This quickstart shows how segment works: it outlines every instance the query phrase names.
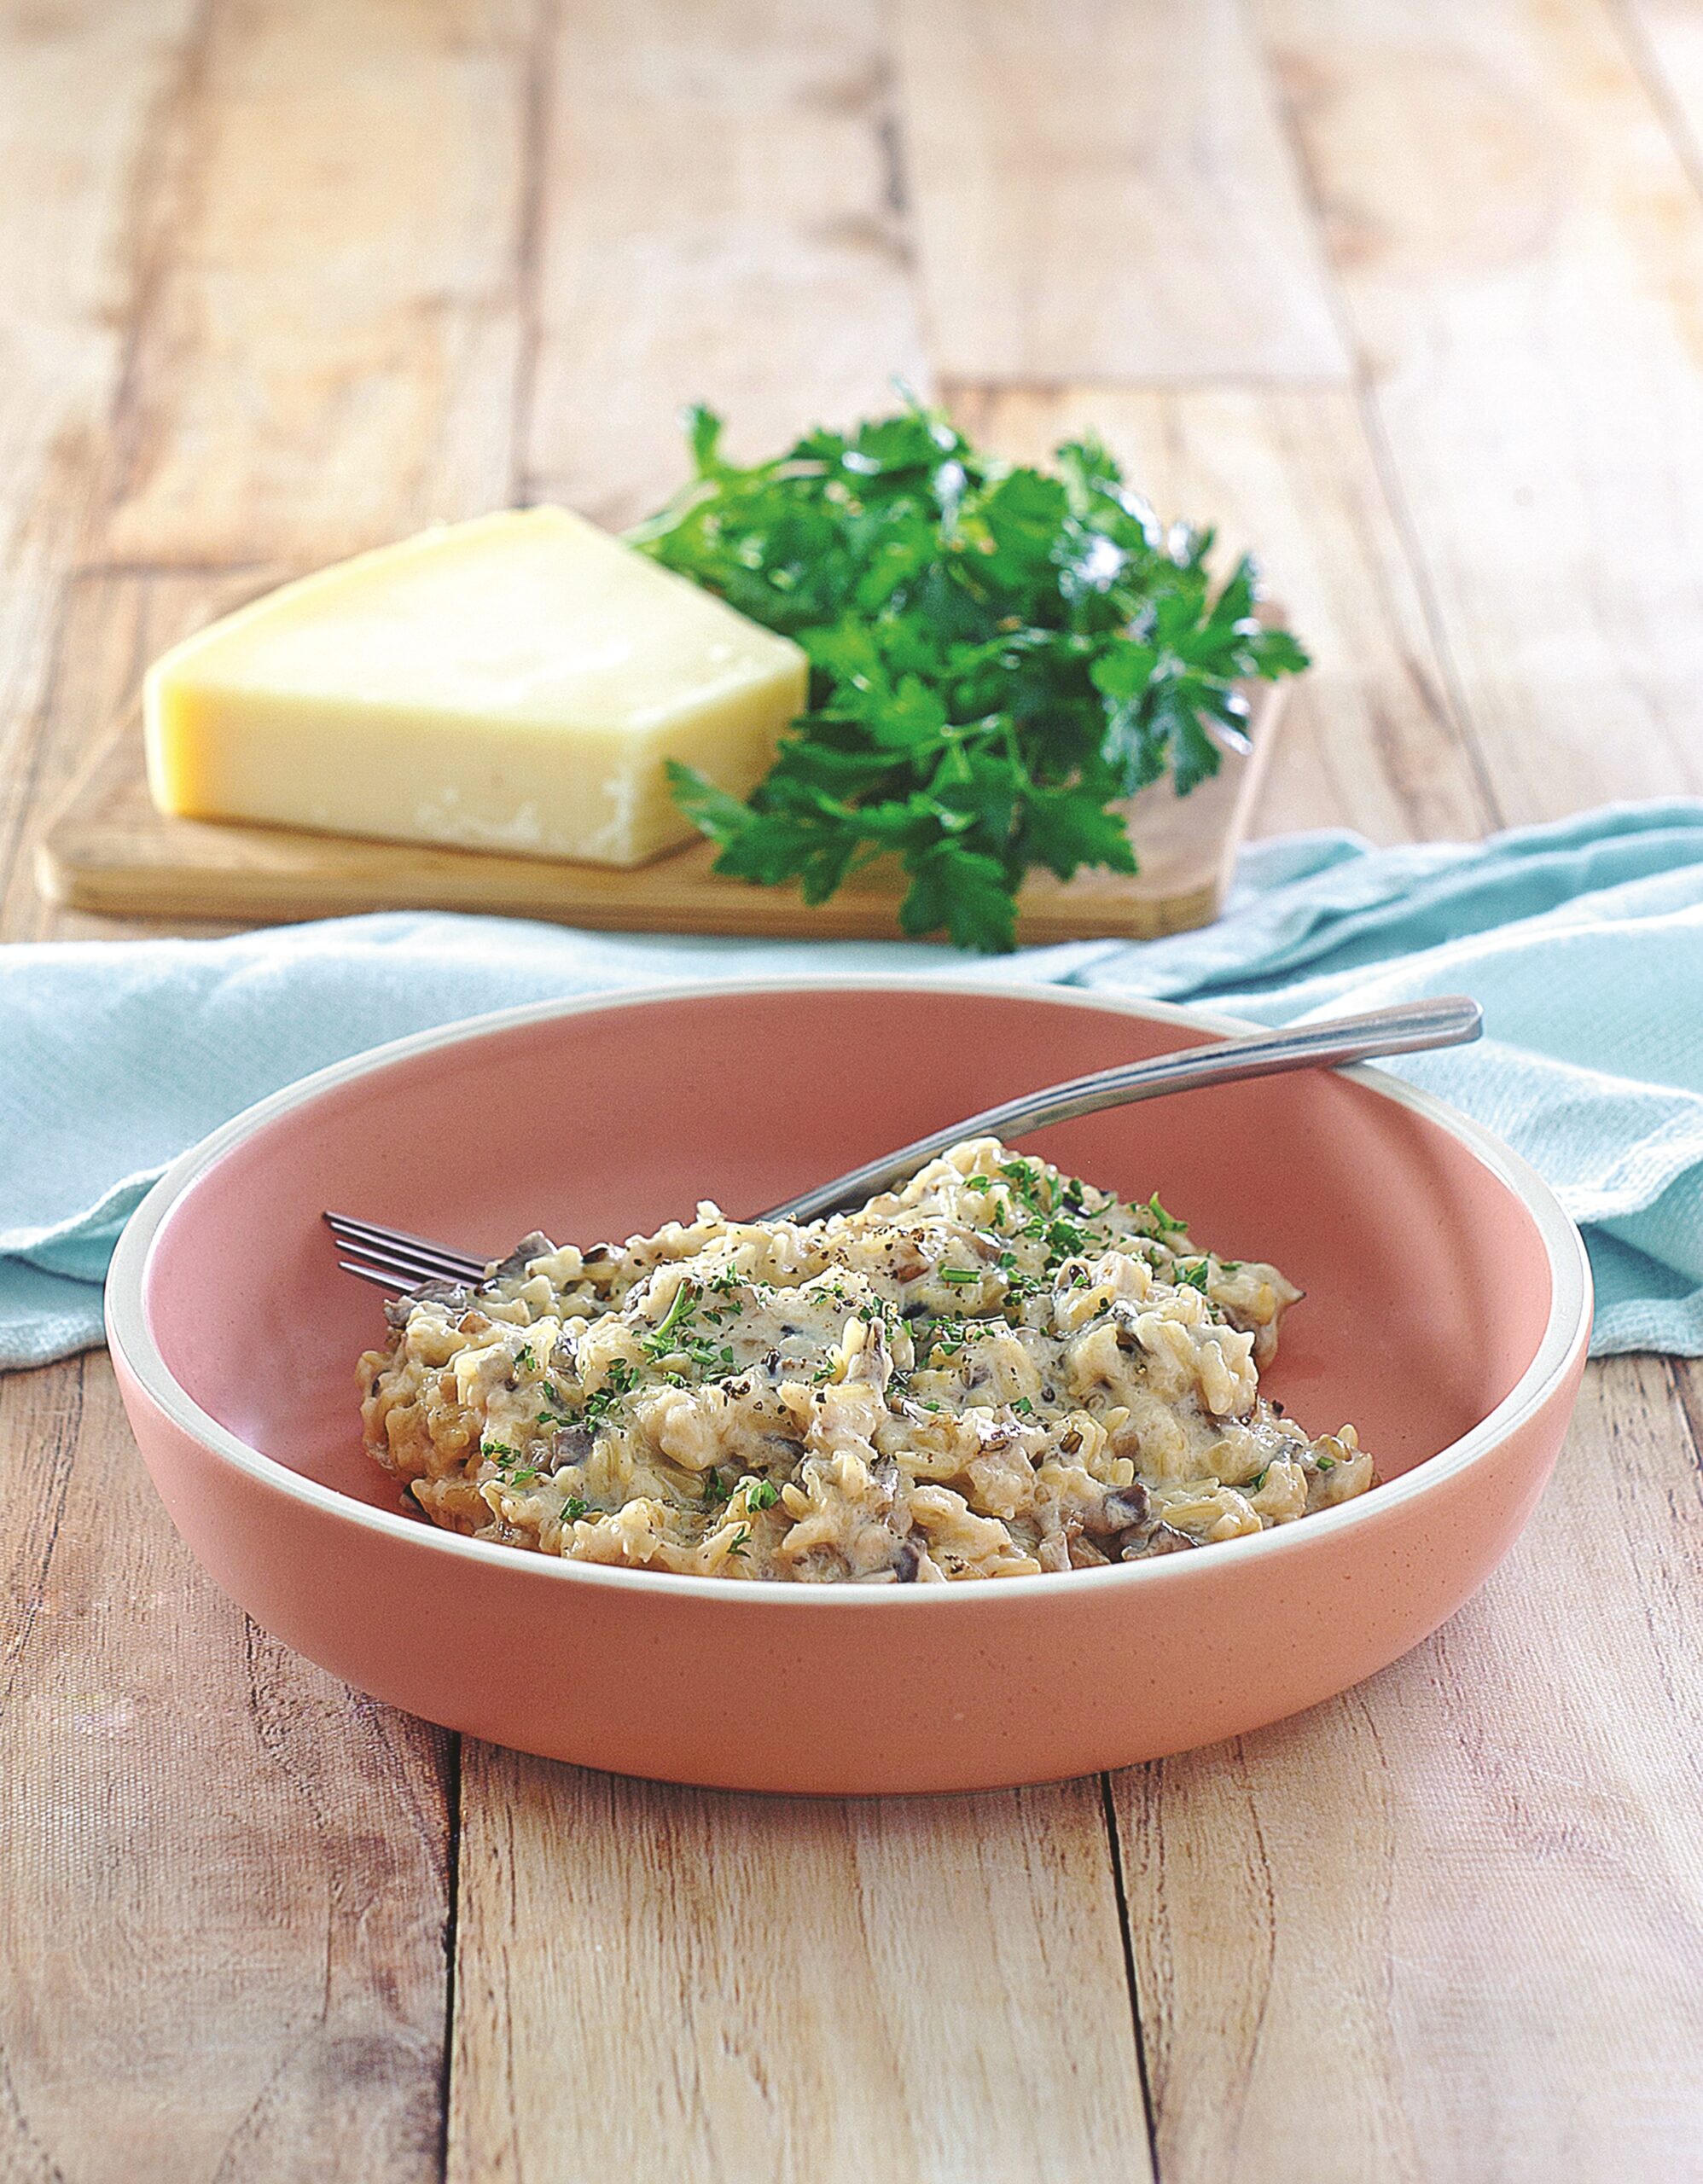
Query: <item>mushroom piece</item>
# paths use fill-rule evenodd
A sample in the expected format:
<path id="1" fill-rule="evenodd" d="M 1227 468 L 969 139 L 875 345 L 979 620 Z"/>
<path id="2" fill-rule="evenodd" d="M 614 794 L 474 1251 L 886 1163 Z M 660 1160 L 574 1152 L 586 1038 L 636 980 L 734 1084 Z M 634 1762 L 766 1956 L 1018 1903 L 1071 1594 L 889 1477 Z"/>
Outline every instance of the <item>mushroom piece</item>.
<path id="1" fill-rule="evenodd" d="M 1124 1488 L 1108 1490 L 1097 1513 L 1083 1519 L 1082 1531 L 1096 1536 L 1130 1531 L 1148 1525 L 1151 1512 L 1150 1498 L 1144 1484 L 1137 1478 Z"/>
<path id="2" fill-rule="evenodd" d="M 443 1280 L 427 1281 L 397 1298 L 385 1301 L 384 1312 L 387 1323 L 397 1330 L 404 1327 L 416 1308 L 422 1305 L 440 1304 L 451 1318 L 462 1315 L 472 1300 L 474 1292 L 465 1285 Z"/>
<path id="3" fill-rule="evenodd" d="M 594 1437 L 590 1428 L 581 1422 L 557 1430 L 551 1441 L 551 1459 L 557 1467 L 575 1466 L 584 1461 L 593 1450 Z"/>
<path id="4" fill-rule="evenodd" d="M 1147 1530 L 1137 1534 L 1124 1547 L 1120 1560 L 1142 1559 L 1195 1548 L 1200 1544 L 1185 1532 L 1160 1519 Z"/>
<path id="5" fill-rule="evenodd" d="M 552 1240 L 541 1232 L 535 1231 L 522 1238 L 507 1258 L 490 1266 L 485 1279 L 488 1283 L 524 1278 L 528 1265 L 532 1260 L 554 1255 L 557 1248 Z"/>

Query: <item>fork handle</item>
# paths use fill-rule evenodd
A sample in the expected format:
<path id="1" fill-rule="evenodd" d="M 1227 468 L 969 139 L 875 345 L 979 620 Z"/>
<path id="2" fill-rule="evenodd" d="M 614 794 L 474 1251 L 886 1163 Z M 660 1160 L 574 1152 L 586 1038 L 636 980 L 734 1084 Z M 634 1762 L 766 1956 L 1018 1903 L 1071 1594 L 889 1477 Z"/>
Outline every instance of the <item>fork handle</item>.
<path id="1" fill-rule="evenodd" d="M 759 1219 L 811 1221 L 904 1183 L 933 1157 L 966 1137 L 988 1135 L 1015 1137 L 1104 1109 L 1176 1092 L 1307 1068 L 1334 1066 L 1377 1057 L 1469 1043 L 1480 1036 L 1483 1017 L 1479 1004 L 1463 995 L 1422 1000 L 1358 1014 L 1237 1037 L 1108 1069 L 1017 1097 L 947 1127 L 766 1211 Z"/>

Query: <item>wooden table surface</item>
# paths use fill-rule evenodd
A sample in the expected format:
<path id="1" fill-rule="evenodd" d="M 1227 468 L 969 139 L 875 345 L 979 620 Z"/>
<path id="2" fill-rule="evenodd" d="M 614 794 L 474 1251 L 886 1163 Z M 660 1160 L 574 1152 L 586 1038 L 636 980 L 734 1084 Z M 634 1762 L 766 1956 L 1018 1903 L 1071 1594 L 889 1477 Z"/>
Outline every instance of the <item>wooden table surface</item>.
<path id="1" fill-rule="evenodd" d="M 433 519 L 549 496 L 618 522 L 654 504 L 677 474 L 677 405 L 705 395 L 751 450 L 882 401 L 897 372 L 1016 454 L 1096 422 L 1158 500 L 1257 543 L 1320 664 L 1294 700 L 1263 825 L 1351 824 L 1381 839 L 1476 833 L 1618 798 L 1703 789 L 1703 7 L 1687 0 L 3 0 L 0 31 L 0 901 L 13 939 L 118 930 L 46 911 L 32 890 L 31 842 L 154 651 L 261 584 Z M 1523 1542 L 1479 1599 L 1413 1656 L 1331 1705 L 1233 1745 L 1096 1780 L 967 1799 L 818 1805 L 695 1793 L 599 1777 L 450 1738 L 344 1688 L 245 1623 L 190 1564 L 143 1478 L 102 1355 L 0 1380 L 0 2176 L 40 2184 L 435 2179 L 1337 2184 L 1381 2179 L 1621 2184 L 1703 2175 L 1702 1371 L 1645 1356 L 1594 1368 L 1555 1484 Z"/>

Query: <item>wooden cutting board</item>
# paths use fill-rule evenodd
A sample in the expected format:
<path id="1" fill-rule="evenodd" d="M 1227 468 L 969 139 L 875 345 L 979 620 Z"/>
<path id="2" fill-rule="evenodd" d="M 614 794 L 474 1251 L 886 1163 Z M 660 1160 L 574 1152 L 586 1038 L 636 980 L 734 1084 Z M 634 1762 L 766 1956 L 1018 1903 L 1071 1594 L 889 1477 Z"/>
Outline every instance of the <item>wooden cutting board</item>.
<path id="1" fill-rule="evenodd" d="M 759 887 L 712 874 L 713 845 L 699 842 L 633 870 L 166 817 L 154 809 L 146 790 L 139 721 L 132 716 L 73 791 L 38 850 L 37 881 L 50 901 L 89 911 L 183 921 L 272 922 L 408 907 L 526 916 L 602 929 L 831 938 L 892 938 L 904 880 L 892 865 L 868 867 L 826 905 L 807 908 L 792 889 Z M 1270 751 L 1281 706 L 1282 686 L 1249 686 L 1251 751 L 1227 754 L 1219 774 L 1183 799 L 1165 782 L 1142 793 L 1130 808 L 1142 869 L 1134 877 L 1085 871 L 1067 884 L 1043 874 L 1029 880 L 1020 895 L 1017 938 L 1026 944 L 1090 937 L 1150 938 L 1208 922 L 1217 913 Z"/>

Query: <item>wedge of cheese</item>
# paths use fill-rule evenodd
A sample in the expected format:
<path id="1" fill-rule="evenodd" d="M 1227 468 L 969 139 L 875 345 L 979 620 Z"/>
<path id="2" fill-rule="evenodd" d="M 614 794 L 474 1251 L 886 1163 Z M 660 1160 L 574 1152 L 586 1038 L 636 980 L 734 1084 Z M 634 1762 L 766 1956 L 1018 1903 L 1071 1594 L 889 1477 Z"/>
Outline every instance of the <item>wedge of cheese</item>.
<path id="1" fill-rule="evenodd" d="M 442 527 L 289 584 L 189 638 L 155 664 L 145 679 L 144 717 L 150 793 L 163 812 L 627 866 L 642 863 L 692 835 L 669 793 L 664 762 L 685 760 L 736 793 L 749 790 L 770 765 L 779 732 L 804 707 L 807 665 L 799 649 L 569 511 L 542 507 Z"/>

